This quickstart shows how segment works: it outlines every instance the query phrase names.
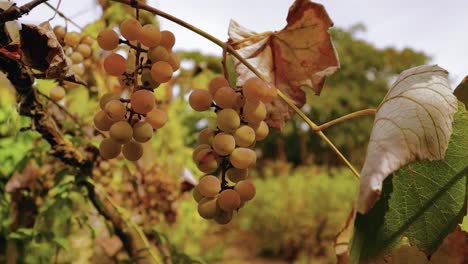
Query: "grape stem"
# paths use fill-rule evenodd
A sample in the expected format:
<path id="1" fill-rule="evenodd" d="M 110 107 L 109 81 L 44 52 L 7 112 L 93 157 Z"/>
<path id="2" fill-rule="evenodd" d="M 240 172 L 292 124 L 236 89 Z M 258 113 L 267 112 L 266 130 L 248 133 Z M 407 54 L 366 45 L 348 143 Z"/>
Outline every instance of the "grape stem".
<path id="1" fill-rule="evenodd" d="M 45 2 L 45 6 L 46 5 L 56 13 L 54 14 L 57 14 L 65 20 L 81 30 L 83 30 L 83 27 L 82 27 L 71 19 L 69 18 L 59 10 L 55 7 L 49 3 L 47 2 Z"/>
<path id="2" fill-rule="evenodd" d="M 222 48 L 227 47 L 227 51 L 253 72 L 256 76 L 267 82 L 269 81 L 251 64 L 244 58 L 231 46 L 210 34 L 180 19 L 160 10 L 146 4 L 140 1 L 136 1 L 139 8 L 145 10 L 161 17 L 163 17 L 179 25 L 188 29 L 212 42 Z M 305 113 L 300 110 L 288 96 L 278 89 L 278 95 L 311 127 L 314 132 L 319 126 L 307 117 Z M 354 167 L 322 131 L 316 131 L 316 132 L 345 163 L 357 178 L 360 178 L 360 175 Z M 134 4 L 135 0 L 111 0 L 113 1 L 128 5 Z"/>
<path id="3" fill-rule="evenodd" d="M 363 109 L 365 110 L 360 110 L 343 116 L 325 123 L 315 128 L 314 131 L 321 131 L 331 126 L 341 122 L 347 120 L 366 115 L 375 115 L 377 109 Z"/>

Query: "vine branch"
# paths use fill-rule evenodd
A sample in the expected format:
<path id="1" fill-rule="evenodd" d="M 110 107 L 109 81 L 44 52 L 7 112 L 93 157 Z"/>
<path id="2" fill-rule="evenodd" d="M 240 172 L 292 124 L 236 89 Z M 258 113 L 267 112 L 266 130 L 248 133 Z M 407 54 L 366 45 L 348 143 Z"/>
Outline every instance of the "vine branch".
<path id="1" fill-rule="evenodd" d="M 341 122 L 347 120 L 366 115 L 374 115 L 377 111 L 377 109 L 363 109 L 365 110 L 360 110 L 343 116 L 325 123 L 315 128 L 314 131 L 321 131 L 331 126 Z"/>
<path id="2" fill-rule="evenodd" d="M 16 4 L 14 4 L 0 14 L 0 24 L 2 24 L 8 21 L 11 21 L 19 18 L 25 14 L 29 13 L 32 9 L 41 4 L 48 1 L 49 0 L 34 0 L 28 3 L 27 3 L 20 7 L 16 6 Z"/>

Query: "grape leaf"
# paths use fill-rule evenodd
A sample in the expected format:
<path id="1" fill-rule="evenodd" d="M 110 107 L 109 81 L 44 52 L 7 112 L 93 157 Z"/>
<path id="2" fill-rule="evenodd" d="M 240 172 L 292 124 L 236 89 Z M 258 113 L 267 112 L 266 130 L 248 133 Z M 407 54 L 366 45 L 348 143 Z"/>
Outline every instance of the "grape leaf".
<path id="1" fill-rule="evenodd" d="M 437 247 L 442 243 L 444 238 L 461 222 L 466 212 L 466 207 L 468 176 L 468 119 L 468 113 L 460 102 L 458 111 L 454 116 L 453 132 L 444 160 L 438 161 L 421 160 L 405 166 L 394 173 L 384 181 L 382 197 L 366 215 L 356 214 L 354 233 L 351 243 L 351 259 L 353 263 L 359 263 L 368 259 L 385 255 L 389 253 L 403 237 L 407 237 L 409 242 L 427 255 L 432 254 Z"/>
<path id="2" fill-rule="evenodd" d="M 328 30 L 333 24 L 326 11 L 322 5 L 306 0 L 296 0 L 289 10 L 286 27 L 278 32 L 270 32 L 262 34 L 258 34 L 241 26 L 236 21 L 231 21 L 228 32 L 230 38 L 229 43 L 234 49 L 280 90 L 290 97 L 298 107 L 303 106 L 306 100 L 303 87 L 311 88 L 319 95 L 324 84 L 326 76 L 333 74 L 339 67 L 339 61 Z M 269 114 L 267 122 L 270 127 L 282 128 L 287 120 L 291 118 L 294 112 L 284 101 L 279 98 L 267 106 Z M 234 60 L 236 70 L 238 74 L 237 85 L 241 86 L 247 79 L 254 76 L 252 72 L 237 60 Z"/>
<path id="3" fill-rule="evenodd" d="M 468 106 L 468 77 L 467 75 L 457 87 L 454 92 L 454 94 L 457 98 L 457 99 L 465 104 L 465 106 Z"/>
<path id="4" fill-rule="evenodd" d="M 387 94 L 377 110 L 373 127 L 370 138 L 365 161 L 361 172 L 360 189 L 357 204 L 357 210 L 362 213 L 367 212 L 379 198 L 383 180 L 390 174 L 401 167 L 413 161 L 422 159 L 437 160 L 443 159 L 452 131 L 453 114 L 457 111 L 457 101 L 449 86 L 447 71 L 435 65 L 415 67 L 402 72 Z"/>

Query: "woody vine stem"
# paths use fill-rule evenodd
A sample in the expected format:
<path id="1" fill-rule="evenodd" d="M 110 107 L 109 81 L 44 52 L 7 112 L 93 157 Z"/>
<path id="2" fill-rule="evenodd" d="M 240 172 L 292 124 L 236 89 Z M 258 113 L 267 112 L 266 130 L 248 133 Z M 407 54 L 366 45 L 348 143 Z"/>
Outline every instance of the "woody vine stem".
<path id="1" fill-rule="evenodd" d="M 165 18 L 177 24 L 190 30 L 207 39 L 222 48 L 236 58 L 256 75 L 267 83 L 269 81 L 252 65 L 228 44 L 208 33 L 180 19 L 162 11 L 139 1 L 131 0 L 111 0 L 117 2 L 141 9 Z M 300 110 L 288 96 L 278 89 L 278 94 L 311 128 L 315 132 L 325 141 L 328 145 L 343 161 L 358 179 L 360 174 L 341 152 L 337 148 L 332 142 L 321 130 L 322 130 L 329 126 L 344 120 L 367 114 L 371 114 L 375 113 L 375 109 L 369 109 L 349 114 L 341 118 L 329 122 L 321 126 L 319 126 L 307 117 L 305 113 Z"/>

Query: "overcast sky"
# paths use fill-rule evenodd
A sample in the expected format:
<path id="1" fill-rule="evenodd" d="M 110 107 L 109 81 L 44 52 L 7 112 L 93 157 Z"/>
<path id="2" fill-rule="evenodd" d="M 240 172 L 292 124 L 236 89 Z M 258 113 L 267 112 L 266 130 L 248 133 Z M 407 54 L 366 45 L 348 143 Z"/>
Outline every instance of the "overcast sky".
<path id="1" fill-rule="evenodd" d="M 390 1 L 376 0 L 324 0 L 316 2 L 323 3 L 336 26 L 346 28 L 361 22 L 367 27 L 367 32 L 359 36 L 380 47 L 394 46 L 398 48 L 409 47 L 427 53 L 433 58 L 431 63 L 436 63 L 448 70 L 453 84 L 459 83 L 462 78 L 468 74 L 468 0 L 394 0 Z M 231 18 L 257 32 L 278 30 L 284 27 L 288 9 L 293 0 L 179 0 L 148 0 L 150 4 L 187 21 L 195 25 L 221 39 L 227 39 L 227 27 Z M 178 39 L 174 49 L 197 49 L 207 53 L 220 54 L 221 50 L 210 42 L 171 22 L 161 19 L 161 28 L 173 31 Z M 82 26 L 100 16 L 100 10 L 94 7 L 94 0 L 62 0 L 61 10 Z M 53 16 L 51 10 L 44 6 L 34 10 L 22 21 L 39 22 Z M 52 23 L 64 23 L 58 16 Z M 50 3 L 56 4 L 58 0 L 51 0 Z M 16 1 L 21 4 L 29 1 Z"/>

